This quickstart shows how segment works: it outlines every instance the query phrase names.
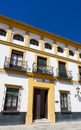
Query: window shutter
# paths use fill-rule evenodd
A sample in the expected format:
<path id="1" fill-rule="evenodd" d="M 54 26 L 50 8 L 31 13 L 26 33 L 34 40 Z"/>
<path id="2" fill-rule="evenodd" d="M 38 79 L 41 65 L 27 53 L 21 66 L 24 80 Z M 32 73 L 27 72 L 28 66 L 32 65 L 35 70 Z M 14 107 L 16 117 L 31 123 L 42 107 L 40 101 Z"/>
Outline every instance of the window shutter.
<path id="1" fill-rule="evenodd" d="M 5 110 L 4 109 L 5 100 L 6 92 L 6 88 L 4 88 L 3 96 L 2 103 L 1 111 Z"/>
<path id="2" fill-rule="evenodd" d="M 68 111 L 71 111 L 71 104 L 70 93 L 68 93 Z"/>
<path id="3" fill-rule="evenodd" d="M 21 105 L 21 92 L 22 90 L 20 88 L 18 95 L 18 103 L 17 110 L 20 111 Z"/>

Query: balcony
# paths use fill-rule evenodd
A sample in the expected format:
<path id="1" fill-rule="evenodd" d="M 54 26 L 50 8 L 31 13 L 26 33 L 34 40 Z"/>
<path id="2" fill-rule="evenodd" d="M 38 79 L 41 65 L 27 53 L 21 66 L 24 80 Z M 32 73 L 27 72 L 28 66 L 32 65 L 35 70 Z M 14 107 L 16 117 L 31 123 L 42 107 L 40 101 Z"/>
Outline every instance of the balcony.
<path id="1" fill-rule="evenodd" d="M 34 63 L 32 69 L 33 67 L 33 72 L 35 72 L 43 74 L 53 75 L 53 67 L 51 66 L 38 66 L 37 63 Z"/>
<path id="2" fill-rule="evenodd" d="M 72 71 L 64 70 L 59 71 L 58 67 L 56 71 L 57 77 L 61 78 L 70 79 L 71 81 L 72 77 Z"/>
<path id="3" fill-rule="evenodd" d="M 15 70 L 22 71 L 26 72 L 27 70 L 27 61 L 22 61 L 18 60 L 5 57 L 4 68 L 7 69 Z"/>

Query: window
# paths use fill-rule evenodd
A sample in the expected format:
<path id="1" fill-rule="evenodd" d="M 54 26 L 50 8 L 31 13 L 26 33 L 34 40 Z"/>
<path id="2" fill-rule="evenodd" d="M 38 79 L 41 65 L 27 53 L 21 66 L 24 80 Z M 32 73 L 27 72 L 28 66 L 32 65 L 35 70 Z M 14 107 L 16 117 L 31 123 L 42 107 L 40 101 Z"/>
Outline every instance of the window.
<path id="1" fill-rule="evenodd" d="M 41 73 L 42 73 L 45 68 L 46 68 L 47 64 L 47 60 L 48 59 L 44 58 L 38 56 L 37 63 L 37 71 Z"/>
<path id="2" fill-rule="evenodd" d="M 22 36 L 18 34 L 17 34 L 13 36 L 13 39 L 20 41 L 22 41 L 23 43 L 24 39 L 23 36 Z"/>
<path id="3" fill-rule="evenodd" d="M 37 66 L 42 66 L 42 67 L 46 66 L 47 62 L 46 64 L 47 60 L 48 59 L 44 58 L 38 56 L 37 61 Z"/>
<path id="4" fill-rule="evenodd" d="M 60 92 L 60 102 L 61 108 L 61 112 L 70 112 L 71 110 L 71 106 L 70 97 L 70 93 L 68 92 Z"/>
<path id="5" fill-rule="evenodd" d="M 79 57 L 81 58 L 81 53 L 79 53 Z"/>
<path id="6" fill-rule="evenodd" d="M 63 49 L 60 47 L 58 47 L 57 50 L 58 52 L 63 53 Z"/>
<path id="7" fill-rule="evenodd" d="M 18 97 L 19 89 L 17 88 L 7 88 L 6 93 L 5 101 L 4 108 L 5 111 L 11 111 L 15 110 L 16 111 L 17 110 L 18 102 Z"/>
<path id="8" fill-rule="evenodd" d="M 30 44 L 34 45 L 39 46 L 39 44 L 37 40 L 31 39 L 30 42 Z"/>
<path id="9" fill-rule="evenodd" d="M 64 78 L 67 77 L 66 68 L 66 63 L 63 62 L 59 62 L 59 76 Z"/>
<path id="10" fill-rule="evenodd" d="M 23 54 L 24 53 L 20 52 L 14 50 L 13 49 L 11 58 L 10 63 L 10 67 L 15 67 L 17 70 L 17 68 L 21 68 L 22 66 L 22 64 L 23 60 L 22 62 Z"/>
<path id="11" fill-rule="evenodd" d="M 70 56 L 74 56 L 74 53 L 70 50 L 69 49 L 69 54 Z"/>
<path id="12" fill-rule="evenodd" d="M 46 43 L 45 42 L 45 47 L 46 49 L 50 49 L 51 51 L 52 48 L 50 44 Z"/>
<path id="13" fill-rule="evenodd" d="M 0 35 L 2 36 L 6 36 L 6 31 L 2 29 L 0 29 Z"/>
<path id="14" fill-rule="evenodd" d="M 37 59 L 37 63 L 34 63 L 33 66 L 33 72 L 41 73 L 44 74 L 53 75 L 53 67 L 48 65 L 47 64 L 47 58 L 42 57 L 38 56 Z"/>

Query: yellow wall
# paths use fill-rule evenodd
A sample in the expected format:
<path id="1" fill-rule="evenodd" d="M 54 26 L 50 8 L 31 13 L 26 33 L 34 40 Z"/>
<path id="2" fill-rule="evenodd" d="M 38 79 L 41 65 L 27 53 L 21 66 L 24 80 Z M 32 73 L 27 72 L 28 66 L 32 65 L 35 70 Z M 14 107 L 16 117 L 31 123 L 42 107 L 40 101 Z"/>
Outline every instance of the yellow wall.
<path id="1" fill-rule="evenodd" d="M 33 77 L 29 77 L 28 84 L 28 106 L 26 118 L 26 124 L 31 124 L 33 120 L 33 98 L 34 88 L 44 89 L 48 89 L 48 120 L 51 122 L 55 122 L 55 115 L 54 111 L 55 113 L 54 102 L 54 82 L 46 83 L 42 82 L 38 82 L 34 81 Z"/>

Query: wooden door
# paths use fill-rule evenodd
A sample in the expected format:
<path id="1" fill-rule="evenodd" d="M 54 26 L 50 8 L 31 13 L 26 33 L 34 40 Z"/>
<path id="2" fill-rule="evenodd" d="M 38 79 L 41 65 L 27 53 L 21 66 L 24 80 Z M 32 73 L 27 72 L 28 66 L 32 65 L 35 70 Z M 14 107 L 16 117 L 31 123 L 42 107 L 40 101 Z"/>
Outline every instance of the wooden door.
<path id="1" fill-rule="evenodd" d="M 36 119 L 47 118 L 47 98 L 48 90 L 36 89 L 34 89 L 34 96 L 33 109 L 33 119 Z"/>

